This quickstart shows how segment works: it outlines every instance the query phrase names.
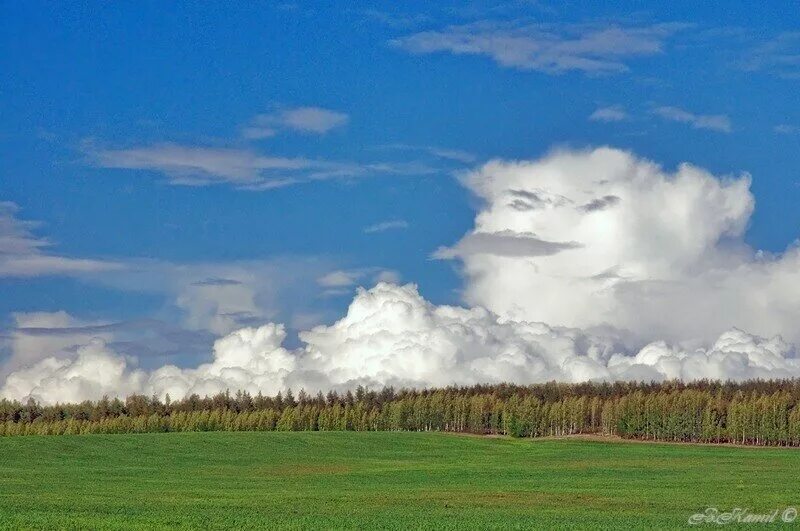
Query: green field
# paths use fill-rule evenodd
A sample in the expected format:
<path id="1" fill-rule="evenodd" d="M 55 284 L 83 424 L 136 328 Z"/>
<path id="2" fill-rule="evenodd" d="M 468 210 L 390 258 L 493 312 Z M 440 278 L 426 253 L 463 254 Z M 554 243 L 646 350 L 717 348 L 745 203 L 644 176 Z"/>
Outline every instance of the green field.
<path id="1" fill-rule="evenodd" d="M 800 504 L 800 450 L 575 440 L 526 440 L 417 433 L 230 432 L 0 438 L 0 526 L 5 528 L 250 527 L 392 527 L 499 527 L 540 528 L 583 527 L 672 528 L 685 525 L 689 515 L 710 505 L 725 509 L 744 506 L 761 512 Z"/>

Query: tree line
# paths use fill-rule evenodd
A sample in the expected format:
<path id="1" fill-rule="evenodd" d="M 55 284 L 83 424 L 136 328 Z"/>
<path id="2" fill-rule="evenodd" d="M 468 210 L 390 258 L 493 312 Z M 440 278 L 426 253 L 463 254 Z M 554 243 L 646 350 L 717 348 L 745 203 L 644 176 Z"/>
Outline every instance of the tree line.
<path id="1" fill-rule="evenodd" d="M 754 380 L 736 383 L 715 381 L 646 383 L 628 382 L 567 384 L 554 382 L 525 386 L 507 384 L 452 387 L 436 389 L 396 389 L 389 387 L 376 391 L 359 386 L 355 391 L 310 395 L 301 390 L 296 397 L 291 390 L 271 396 L 227 392 L 205 397 L 193 395 L 177 401 L 139 395 L 70 404 L 42 405 L 31 399 L 26 402 L 0 400 L 0 436 L 203 431 L 436 431 L 533 437 L 596 434 L 657 441 L 705 442 L 779 446 L 800 446 L 800 380 Z"/>

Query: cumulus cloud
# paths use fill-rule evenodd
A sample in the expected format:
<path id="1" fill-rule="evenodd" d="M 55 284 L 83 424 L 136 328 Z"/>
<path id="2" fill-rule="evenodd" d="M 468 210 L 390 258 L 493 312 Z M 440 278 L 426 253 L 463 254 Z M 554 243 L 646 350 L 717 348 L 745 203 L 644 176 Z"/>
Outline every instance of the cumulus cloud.
<path id="1" fill-rule="evenodd" d="M 730 118 L 725 115 L 706 115 L 696 114 L 677 107 L 664 106 L 654 109 L 653 112 L 665 120 L 689 124 L 695 129 L 704 129 L 727 133 L 732 132 L 732 126 Z"/>
<path id="2" fill-rule="evenodd" d="M 322 276 L 317 279 L 317 284 L 324 288 L 323 295 L 338 295 L 351 294 L 353 287 L 362 282 L 369 281 L 370 283 L 383 282 L 398 282 L 400 277 L 396 271 L 379 269 L 380 268 L 357 268 L 359 269 L 339 270 L 334 270 Z"/>
<path id="3" fill-rule="evenodd" d="M 580 151 L 558 151 L 532 162 L 492 161 L 464 177 L 464 184 L 482 200 L 483 206 L 475 217 L 475 228 L 464 238 L 482 237 L 486 234 L 535 234 L 538 239 L 550 242 L 574 242 L 568 250 L 536 256 L 508 253 L 462 253 L 466 302 L 484 307 L 506 318 L 584 328 L 605 324 L 630 331 L 643 342 L 658 339 L 677 341 L 696 339 L 709 342 L 733 325 L 761 336 L 781 335 L 796 344 L 800 337 L 795 321 L 800 313 L 800 248 L 793 246 L 775 257 L 752 249 L 742 241 L 754 206 L 749 175 L 719 178 L 698 167 L 683 163 L 673 173 L 628 152 L 608 148 Z"/>
<path id="4" fill-rule="evenodd" d="M 283 346 L 287 334 L 282 325 L 270 324 L 237 330 L 215 342 L 213 361 L 189 369 L 170 365 L 145 373 L 108 348 L 103 341 L 95 338 L 69 358 L 51 357 L 10 375 L 0 391 L 0 396 L 19 398 L 31 396 L 48 403 L 138 392 L 176 398 L 195 393 L 202 395 L 236 389 L 273 394 L 289 387 L 311 391 L 357 386 L 439 386 L 485 382 L 539 382 L 551 380 L 572 381 L 629 379 L 786 377 L 800 374 L 794 350 L 779 338 L 765 339 L 733 329 L 724 333 L 707 349 L 688 349 L 662 342 L 652 343 L 637 351 L 630 351 L 618 332 L 591 332 L 536 323 L 507 320 L 485 309 L 434 305 L 422 298 L 414 285 L 401 286 L 381 282 L 370 290 L 360 289 L 343 318 L 330 325 L 321 325 L 299 334 L 304 345 L 292 351 Z"/>
<path id="5" fill-rule="evenodd" d="M 270 394 L 289 387 L 310 391 L 366 385 L 432 386 L 507 381 L 525 383 L 548 381 L 771 378 L 800 377 L 796 346 L 800 341 L 800 246 L 773 255 L 750 248 L 743 238 L 755 205 L 748 175 L 718 177 L 696 166 L 681 164 L 673 172 L 624 150 L 602 148 L 555 151 L 535 161 L 491 161 L 463 176 L 463 183 L 482 201 L 472 230 L 452 247 L 439 250 L 437 256 L 461 260 L 465 283 L 463 297 L 470 307 L 438 306 L 425 300 L 414 285 L 396 286 L 391 273 L 372 268 L 319 271 L 303 284 L 315 289 L 348 291 L 358 283 L 380 281 L 372 290 L 359 288 L 345 315 L 333 324 L 313 326 L 299 333 L 300 347 L 287 348 L 285 327 L 272 321 L 273 310 L 263 304 L 260 278 L 252 268 L 193 266 L 158 278 L 181 295 L 188 322 L 223 335 L 215 342 L 211 362 L 185 367 L 174 364 L 144 369 L 112 339 L 84 327 L 72 348 L 47 347 L 55 352 L 14 367 L 0 390 L 0 396 L 19 398 L 30 396 L 49 402 L 142 392 L 176 397 L 239 389 Z M 30 316 L 52 326 L 73 326 L 65 315 Z M 120 279 L 139 286 L 143 279 L 127 271 Z M 294 312 L 309 325 L 321 319 L 306 312 Z M 284 282 L 271 278 L 275 290 Z M 299 269 L 277 266 L 276 272 Z"/>
<path id="6" fill-rule="evenodd" d="M 525 25 L 487 21 L 482 21 L 464 25 L 448 27 L 440 30 L 420 32 L 391 41 L 390 44 L 415 54 L 446 52 L 458 55 L 477 55 L 488 56 L 501 66 L 523 70 L 533 70 L 553 74 L 576 71 L 592 74 L 617 73 L 629 70 L 625 60 L 637 57 L 650 56 L 663 53 L 666 40 L 676 32 L 684 28 L 684 24 L 661 24 L 639 27 L 628 27 L 604 25 L 561 25 L 531 24 Z"/>
<path id="7" fill-rule="evenodd" d="M 123 397 L 141 390 L 146 377 L 142 371 L 129 368 L 128 360 L 109 349 L 101 339 L 93 339 L 88 344 L 80 346 L 74 358 L 63 358 L 49 357 L 27 368 L 14 372 L 8 376 L 0 393 L 6 397 L 24 397 L 31 396 L 46 403 L 65 402 L 77 402 L 89 398 L 99 398 L 105 395 Z"/>
<path id="8" fill-rule="evenodd" d="M 11 373 L 50 357 L 67 358 L 74 356 L 77 349 L 95 339 L 103 341 L 111 350 L 132 360 L 142 367 L 155 368 L 167 363 L 194 364 L 209 357 L 210 348 L 216 336 L 206 330 L 189 330 L 177 324 L 153 318 L 149 318 L 120 321 L 104 321 L 80 319 L 63 311 L 51 312 L 20 312 L 13 314 L 13 326 L 0 337 L 0 380 Z"/>
<path id="9" fill-rule="evenodd" d="M 10 354 L 0 365 L 0 376 L 36 362 L 54 354 L 67 354 L 70 348 L 89 342 L 92 338 L 111 339 L 108 334 L 95 329 L 84 329 L 94 323 L 88 323 L 78 319 L 64 311 L 56 312 L 17 312 L 12 315 L 14 325 L 10 332 L 6 341 Z"/>

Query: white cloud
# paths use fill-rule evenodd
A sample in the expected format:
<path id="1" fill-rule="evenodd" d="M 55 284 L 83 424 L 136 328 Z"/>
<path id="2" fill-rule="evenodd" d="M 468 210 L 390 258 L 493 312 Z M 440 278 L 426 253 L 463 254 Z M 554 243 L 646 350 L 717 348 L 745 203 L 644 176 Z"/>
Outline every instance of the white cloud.
<path id="1" fill-rule="evenodd" d="M 334 270 L 322 276 L 317 279 L 317 284 L 325 289 L 323 295 L 338 295 L 351 294 L 353 287 L 360 283 L 368 282 L 371 284 L 378 282 L 399 282 L 399 274 L 395 271 L 376 268 L 359 268 L 361 269 L 339 270 Z"/>
<path id="2" fill-rule="evenodd" d="M 128 260 L 125 272 L 111 272 L 92 278 L 93 282 L 122 291 L 151 293 L 163 297 L 165 306 L 162 311 L 186 329 L 196 331 L 204 330 L 220 336 L 244 326 L 250 326 L 274 319 L 292 320 L 294 313 L 320 312 L 318 297 L 324 290 L 316 283 L 317 279 L 336 269 L 333 260 L 313 257 L 288 256 L 267 259 L 187 264 L 144 260 Z"/>
<path id="3" fill-rule="evenodd" d="M 0 202 L 0 277 L 22 277 L 58 275 L 83 274 L 122 268 L 121 264 L 99 260 L 71 258 L 48 253 L 44 250 L 52 244 L 48 241 L 35 235 L 32 230 L 40 225 L 36 222 L 20 220 L 17 216 L 20 207 L 10 202 Z"/>
<path id="4" fill-rule="evenodd" d="M 160 313 L 190 331 L 205 331 L 218 335 L 226 334 L 241 327 L 281 317 L 292 323 L 294 314 L 325 314 L 318 301 L 319 295 L 333 295 L 328 286 L 318 285 L 315 280 L 335 270 L 334 260 L 311 257 L 275 257 L 261 260 L 183 264 L 132 258 L 116 261 L 102 261 L 78 258 L 70 258 L 44 253 L 50 243 L 32 233 L 38 222 L 19 220 L 15 215 L 19 209 L 13 203 L 0 203 L 0 277 L 28 277 L 40 275 L 66 275 L 84 282 L 126 292 L 148 293 L 162 297 L 165 301 Z M 66 348 L 80 343 L 88 334 L 109 341 L 115 336 L 97 330 L 98 322 L 84 322 L 62 312 L 49 313 L 18 313 L 8 341 L 11 361 L 5 360 L 5 367 L 18 366 L 38 355 L 42 357 L 60 353 L 61 349 L 45 346 L 57 343 Z M 353 281 L 346 285 L 348 295 L 356 282 L 373 282 L 379 278 L 398 278 L 397 274 L 373 267 L 349 270 Z M 46 315 L 53 322 L 36 324 L 30 320 L 36 318 L 42 320 Z M 4 361 L 0 355 L 0 376 Z"/>
<path id="5" fill-rule="evenodd" d="M 630 153 L 608 148 L 585 151 L 559 151 L 532 162 L 492 161 L 465 177 L 464 182 L 484 203 L 475 220 L 475 228 L 466 238 L 491 233 L 533 234 L 547 242 L 575 242 L 573 248 L 541 256 L 527 256 L 525 243 L 504 242 L 520 249 L 499 253 L 463 253 L 466 302 L 488 308 L 506 318 L 585 328 L 605 324 L 630 331 L 643 342 L 655 339 L 709 341 L 733 325 L 765 337 L 781 334 L 795 344 L 800 338 L 796 322 L 800 309 L 800 248 L 793 246 L 777 257 L 752 250 L 742 240 L 754 206 L 749 176 L 719 178 L 693 165 L 681 164 L 673 174 Z"/>
<path id="6" fill-rule="evenodd" d="M 365 227 L 363 230 L 364 233 L 378 233 L 388 231 L 386 230 L 405 229 L 409 227 L 408 222 L 404 220 L 389 220 L 381 222 Z"/>
<path id="7" fill-rule="evenodd" d="M 146 375 L 142 371 L 130 369 L 125 358 L 110 350 L 102 340 L 95 339 L 78 348 L 76 355 L 72 358 L 63 358 L 49 357 L 29 367 L 10 374 L 7 378 L 0 394 L 6 397 L 32 396 L 46 403 L 65 402 L 78 402 L 88 398 L 98 399 L 105 395 L 122 397 L 142 390 Z"/>
<path id="8" fill-rule="evenodd" d="M 242 129 L 242 135 L 249 139 L 260 139 L 272 137 L 281 129 L 288 129 L 305 133 L 324 134 L 334 129 L 345 126 L 349 120 L 349 116 L 344 113 L 317 107 L 296 107 L 277 111 L 273 113 L 256 115 L 249 125 Z"/>
<path id="9" fill-rule="evenodd" d="M 327 287 L 348 287 L 354 285 L 361 276 L 361 273 L 357 271 L 351 271 L 337 270 L 320 277 L 317 281 L 320 286 Z"/>
<path id="10" fill-rule="evenodd" d="M 282 112 L 280 116 L 282 123 L 291 128 L 300 131 L 320 134 L 325 133 L 335 128 L 343 126 L 348 122 L 349 118 L 346 114 L 316 107 L 302 107 L 300 108 L 290 109 Z"/>
<path id="11" fill-rule="evenodd" d="M 344 317 L 330 326 L 317 326 L 299 335 L 305 345 L 292 351 L 282 346 L 286 336 L 283 326 L 272 324 L 240 329 L 216 341 L 212 362 L 186 369 L 167 365 L 151 372 L 139 371 L 97 339 L 91 341 L 70 358 L 48 358 L 10 375 L 0 390 L 0 396 L 22 399 L 31 396 L 48 403 L 138 392 L 178 398 L 194 393 L 202 395 L 236 389 L 272 394 L 289 387 L 311 391 L 350 387 L 360 383 L 374 387 L 385 385 L 442 386 L 456 383 L 572 381 L 629 379 L 786 377 L 800 375 L 800 368 L 791 347 L 778 338 L 764 339 L 733 329 L 724 333 L 708 348 L 688 349 L 658 341 L 634 352 L 627 349 L 619 335 L 551 327 L 545 324 L 509 321 L 481 308 L 435 306 L 422 298 L 414 285 L 379 284 L 369 291 L 360 289 Z"/>
<path id="12" fill-rule="evenodd" d="M 438 170 L 427 165 L 413 162 L 347 162 L 264 156 L 250 149 L 224 148 L 163 143 L 154 145 L 123 149 L 98 149 L 90 146 L 85 152 L 96 167 L 137 170 L 149 170 L 166 175 L 171 185 L 202 186 L 217 184 L 230 184 L 241 190 L 262 191 L 301 183 L 334 179 L 349 179 L 374 175 L 407 175 L 432 173 Z"/>
<path id="13" fill-rule="evenodd" d="M 240 149 L 191 146 L 165 143 L 156 145 L 125 149 L 91 150 L 89 154 L 97 166 L 106 168 L 141 169 L 157 171 L 169 175 L 171 184 L 194 185 L 202 185 L 223 182 L 241 185 L 250 185 L 268 182 L 280 183 L 294 172 L 311 168 L 319 168 L 325 164 L 300 158 L 265 157 L 248 150 Z M 272 178 L 264 176 L 268 171 L 278 175 Z"/>
<path id="14" fill-rule="evenodd" d="M 241 129 L 241 134 L 243 138 L 250 140 L 259 140 L 274 137 L 277 133 L 274 128 L 265 126 L 251 125 Z"/>
<path id="15" fill-rule="evenodd" d="M 744 70 L 750 72 L 762 71 L 770 73 L 782 78 L 793 79 L 800 77 L 800 31 L 781 32 L 771 39 L 758 45 L 747 51 L 739 62 L 739 66 Z"/>
<path id="16" fill-rule="evenodd" d="M 431 20 L 431 16 L 426 14 L 416 13 L 412 14 L 399 12 L 395 10 L 391 11 L 385 11 L 377 9 L 363 9 L 358 12 L 364 17 L 386 25 L 391 27 L 407 29 L 411 27 L 418 26 Z"/>
<path id="17" fill-rule="evenodd" d="M 86 343 L 95 337 L 110 339 L 108 333 L 99 333 L 95 330 L 87 330 L 83 328 L 96 323 L 86 323 L 61 310 L 57 312 L 19 312 L 12 314 L 14 321 L 14 326 L 9 333 L 7 342 L 10 355 L 0 365 L 0 376 L 36 362 L 44 358 L 57 354 L 66 355 L 72 348 Z"/>
<path id="18" fill-rule="evenodd" d="M 597 109 L 587 118 L 591 121 L 612 122 L 624 121 L 628 119 L 628 114 L 622 106 L 618 105 L 612 105 L 614 106 L 602 107 Z"/>
<path id="19" fill-rule="evenodd" d="M 733 130 L 730 118 L 725 115 L 701 115 L 692 113 L 676 107 L 664 106 L 652 110 L 655 114 L 666 120 L 671 121 L 690 124 L 695 129 L 706 129 L 720 132 L 729 133 Z"/>
<path id="20" fill-rule="evenodd" d="M 490 57 L 501 66 L 525 70 L 533 70 L 554 74 L 573 71 L 595 74 L 623 72 L 629 69 L 625 60 L 637 57 L 650 56 L 663 53 L 666 40 L 677 31 L 686 26 L 682 24 L 662 24 L 640 27 L 625 27 L 609 25 L 582 25 L 564 26 L 537 24 L 524 25 L 483 21 L 465 25 L 448 27 L 441 30 L 420 32 L 391 41 L 393 45 L 415 54 L 446 52 L 458 55 L 481 55 Z"/>
<path id="21" fill-rule="evenodd" d="M 775 256 L 749 248 L 742 239 L 755 206 L 748 175 L 720 178 L 687 163 L 670 172 L 631 153 L 609 148 L 590 150 L 559 150 L 535 161 L 492 161 L 462 177 L 465 185 L 482 201 L 473 230 L 444 255 L 462 260 L 468 308 L 434 305 L 422 298 L 414 286 L 380 283 L 370 291 L 359 289 L 345 316 L 331 325 L 317 326 L 298 334 L 303 346 L 291 350 L 283 346 L 286 333 L 280 324 L 254 325 L 272 319 L 280 307 L 317 295 L 281 297 L 278 290 L 287 282 L 279 272 L 299 274 L 297 265 L 276 264 L 270 271 L 240 264 L 140 267 L 98 275 L 114 286 L 170 291 L 184 310 L 187 325 L 227 334 L 215 342 L 212 362 L 185 368 L 170 364 L 148 372 L 101 335 L 104 329 L 88 330 L 69 349 L 55 343 L 47 357 L 34 356 L 15 367 L 0 389 L 0 396 L 19 398 L 33 396 L 48 402 L 141 392 L 177 397 L 233 389 L 270 393 L 289 387 L 311 391 L 356 385 L 440 385 L 506 381 L 526 383 L 556 380 L 568 381 L 632 379 L 765 378 L 800 377 L 796 346 L 800 341 L 800 245 Z M 392 273 L 373 268 L 351 270 L 310 267 L 301 279 L 311 294 L 322 288 L 344 293 L 362 281 L 395 280 Z M 286 316 L 290 322 L 319 322 L 321 316 L 297 306 Z M 70 324 L 66 315 L 30 316 L 52 327 Z M 8 247 L 26 252 L 39 247 L 14 237 Z"/>
<path id="22" fill-rule="evenodd" d="M 800 133 L 800 126 L 798 126 L 787 124 L 780 124 L 775 126 L 774 126 L 773 130 L 775 133 L 788 135 Z"/>
<path id="23" fill-rule="evenodd" d="M 466 164 L 474 162 L 477 156 L 462 150 L 429 146 L 424 149 L 432 155 L 436 157 Z"/>
<path id="24" fill-rule="evenodd" d="M 408 151 L 421 152 L 437 158 L 459 163 L 466 164 L 473 163 L 477 157 L 473 154 L 463 150 L 436 146 L 413 145 L 401 143 L 386 144 L 378 148 Z"/>

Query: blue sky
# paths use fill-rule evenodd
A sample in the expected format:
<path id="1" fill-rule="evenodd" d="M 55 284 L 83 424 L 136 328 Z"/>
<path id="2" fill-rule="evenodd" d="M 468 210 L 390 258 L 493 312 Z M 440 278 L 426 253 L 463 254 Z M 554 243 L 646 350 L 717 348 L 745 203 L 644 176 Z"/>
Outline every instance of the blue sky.
<path id="1" fill-rule="evenodd" d="M 295 329 L 336 318 L 351 300 L 355 285 L 369 285 L 381 278 L 417 283 L 427 299 L 437 303 L 461 303 L 459 263 L 430 258 L 437 247 L 451 245 L 472 228 L 477 204 L 458 176 L 490 159 L 536 159 L 555 147 L 616 146 L 671 168 L 687 160 L 718 175 L 750 173 L 757 206 L 744 240 L 756 248 L 779 253 L 796 239 L 800 222 L 800 14 L 793 3 L 726 2 L 725 8 L 693 2 L 668 2 L 641 10 L 636 2 L 604 7 L 569 2 L 463 3 L 397 3 L 245 5 L 226 3 L 7 3 L 0 27 L 0 201 L 7 202 L 3 254 L 49 256 L 50 263 L 24 271 L 0 270 L 0 318 L 10 338 L 17 313 L 66 311 L 78 326 L 124 327 L 132 349 L 156 342 L 153 365 L 169 359 L 189 364 L 212 338 L 234 326 L 275 319 Z M 232 310 L 225 324 L 211 324 L 222 305 Z M 163 334 L 144 322 L 168 326 L 172 340 L 163 342 Z M 208 315 L 192 317 L 190 308 L 209 304 Z M 235 281 L 248 289 L 228 294 Z"/>

